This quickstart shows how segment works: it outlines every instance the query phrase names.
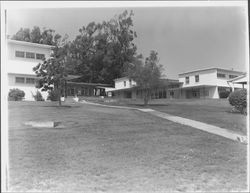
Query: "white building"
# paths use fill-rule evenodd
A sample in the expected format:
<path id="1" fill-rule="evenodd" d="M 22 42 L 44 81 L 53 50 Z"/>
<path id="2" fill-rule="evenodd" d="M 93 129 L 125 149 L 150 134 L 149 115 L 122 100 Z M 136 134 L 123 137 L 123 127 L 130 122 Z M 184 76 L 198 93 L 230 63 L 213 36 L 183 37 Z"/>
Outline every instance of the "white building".
<path id="1" fill-rule="evenodd" d="M 181 98 L 219 98 L 219 93 L 222 91 L 227 90 L 229 91 L 231 87 L 228 83 L 228 80 L 235 78 L 244 74 L 243 72 L 219 68 L 207 68 L 209 69 L 204 69 L 193 71 L 183 73 L 179 74 L 179 82 L 183 82 L 181 89 Z M 235 88 L 242 88 L 242 86 L 240 85 L 236 85 Z"/>
<path id="2" fill-rule="evenodd" d="M 37 78 L 33 70 L 36 65 L 41 62 L 44 57 L 47 58 L 50 56 L 52 49 L 51 51 L 52 46 L 21 41 L 11 40 L 7 40 L 7 48 L 8 50 L 7 61 L 8 85 L 8 90 L 15 88 L 22 89 L 25 93 L 24 100 L 34 100 L 33 95 L 31 94 L 35 94 L 38 89 L 35 86 L 35 79 Z M 45 100 L 47 97 L 47 92 L 41 92 Z"/>

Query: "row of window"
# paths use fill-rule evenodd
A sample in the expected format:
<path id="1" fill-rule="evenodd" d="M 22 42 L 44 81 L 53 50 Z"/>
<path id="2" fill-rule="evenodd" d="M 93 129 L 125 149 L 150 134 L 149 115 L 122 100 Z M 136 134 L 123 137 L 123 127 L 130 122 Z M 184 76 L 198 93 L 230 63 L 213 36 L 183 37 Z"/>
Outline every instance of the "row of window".
<path id="1" fill-rule="evenodd" d="M 199 82 L 199 75 L 195 75 L 195 82 Z M 185 77 L 185 83 L 188 84 L 189 84 L 189 77 Z"/>
<path id="2" fill-rule="evenodd" d="M 20 58 L 24 58 L 35 59 L 41 60 L 45 58 L 45 54 L 36 53 L 30 52 L 19 51 L 15 51 L 15 56 Z"/>
<path id="3" fill-rule="evenodd" d="M 218 73 L 217 72 L 217 77 L 220 78 L 226 78 L 226 74 Z M 195 75 L 195 82 L 199 82 L 199 75 Z M 189 77 L 185 77 L 185 83 L 188 84 L 189 84 Z M 229 79 L 231 79 L 237 77 L 237 75 L 229 75 Z"/>
<path id="4" fill-rule="evenodd" d="M 217 77 L 220 78 L 226 78 L 226 74 L 221 73 L 217 73 Z M 229 75 L 229 79 L 231 79 L 239 76 L 235 75 Z"/>
<path id="5" fill-rule="evenodd" d="M 130 80 L 129 78 L 129 84 L 131 87 L 132 82 L 131 78 Z M 126 86 L 126 81 L 123 82 L 124 86 L 125 88 Z"/>
<path id="6" fill-rule="evenodd" d="M 17 77 L 15 77 L 15 82 L 18 83 L 34 84 L 35 84 L 35 79 L 33 78 Z"/>

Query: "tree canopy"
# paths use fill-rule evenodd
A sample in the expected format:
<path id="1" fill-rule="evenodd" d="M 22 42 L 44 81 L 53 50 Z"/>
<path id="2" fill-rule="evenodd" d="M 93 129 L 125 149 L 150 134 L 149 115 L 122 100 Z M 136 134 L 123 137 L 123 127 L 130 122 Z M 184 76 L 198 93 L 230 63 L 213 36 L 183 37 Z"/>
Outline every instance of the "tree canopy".
<path id="1" fill-rule="evenodd" d="M 55 34 L 55 31 L 56 30 L 43 28 L 43 30 L 42 32 L 38 26 L 34 26 L 32 30 L 31 30 L 28 28 L 20 28 L 18 32 L 14 35 L 11 38 L 11 39 L 16 40 L 29 42 L 42 44 L 51 45 L 56 45 L 57 41 L 62 37 L 58 34 Z"/>
<path id="2" fill-rule="evenodd" d="M 143 91 L 144 103 L 145 105 L 148 104 L 151 95 L 151 91 L 153 88 L 157 88 L 161 83 L 160 84 L 160 79 L 162 75 L 163 67 L 159 63 L 158 53 L 155 51 L 151 51 L 149 57 L 146 58 L 144 62 L 142 62 L 141 58 L 135 58 L 134 62 L 129 66 L 128 70 L 128 74 L 129 78 L 133 79 L 137 84 Z"/>
<path id="3" fill-rule="evenodd" d="M 133 12 L 124 11 L 123 13 L 118 16 L 116 16 L 110 20 L 100 23 L 90 22 L 86 27 L 84 26 L 79 30 L 80 34 L 74 39 L 70 46 L 70 52 L 72 57 L 72 61 L 75 65 L 75 73 L 83 76 L 82 81 L 89 82 L 100 82 L 109 84 L 113 83 L 113 79 L 123 76 L 126 71 L 126 64 L 131 62 L 136 54 L 137 48 L 133 41 L 136 37 L 136 33 L 133 29 L 133 22 L 132 20 Z"/>
<path id="4" fill-rule="evenodd" d="M 61 96 L 64 91 L 65 87 L 64 87 L 66 79 L 68 75 L 69 69 L 67 58 L 68 54 L 67 37 L 66 37 L 61 40 L 61 38 L 57 38 L 57 42 L 52 43 L 56 45 L 55 46 L 52 53 L 50 58 L 44 59 L 45 60 L 41 63 L 40 63 L 35 67 L 33 69 L 39 78 L 38 82 L 37 87 L 42 89 L 42 91 L 49 91 L 53 90 L 57 93 L 58 97 L 59 105 L 61 105 Z"/>

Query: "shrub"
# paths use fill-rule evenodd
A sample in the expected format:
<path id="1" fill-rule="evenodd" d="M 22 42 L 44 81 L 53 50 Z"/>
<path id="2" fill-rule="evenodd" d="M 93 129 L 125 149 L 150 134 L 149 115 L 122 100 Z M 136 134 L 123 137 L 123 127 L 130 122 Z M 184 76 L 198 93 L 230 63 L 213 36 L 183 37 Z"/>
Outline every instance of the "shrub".
<path id="1" fill-rule="evenodd" d="M 240 89 L 242 90 L 238 90 L 233 92 L 229 95 L 229 103 L 233 106 L 239 111 L 242 113 L 246 113 L 247 99 L 247 93 L 246 89 Z"/>
<path id="2" fill-rule="evenodd" d="M 44 101 L 44 97 L 43 99 L 41 92 L 37 90 L 36 93 L 37 94 L 33 94 L 32 92 L 32 95 L 36 102 L 37 101 Z"/>
<path id="3" fill-rule="evenodd" d="M 228 97 L 230 93 L 230 91 L 228 91 L 224 90 L 224 91 L 219 92 L 219 97 L 222 98 L 228 98 Z"/>
<path id="4" fill-rule="evenodd" d="M 52 90 L 48 92 L 48 95 L 47 100 L 56 101 L 58 101 L 58 96 L 57 92 L 56 92 L 53 90 Z"/>
<path id="5" fill-rule="evenodd" d="M 15 88 L 14 89 L 10 89 L 8 96 L 8 100 L 13 101 L 19 101 L 23 99 L 25 95 L 25 92 L 19 89 Z"/>

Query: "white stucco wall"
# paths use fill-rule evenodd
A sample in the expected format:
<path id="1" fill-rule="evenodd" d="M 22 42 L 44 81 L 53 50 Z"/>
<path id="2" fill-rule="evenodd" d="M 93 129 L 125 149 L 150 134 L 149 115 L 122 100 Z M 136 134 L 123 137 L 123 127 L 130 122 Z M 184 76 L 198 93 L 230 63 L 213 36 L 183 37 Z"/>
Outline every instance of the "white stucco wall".
<path id="1" fill-rule="evenodd" d="M 179 75 L 179 81 L 182 82 L 183 82 L 183 88 L 190 87 L 200 86 L 205 85 L 217 86 L 226 87 L 230 87 L 227 82 L 229 79 L 229 75 L 235 75 L 239 76 L 243 74 L 238 72 L 232 71 L 228 71 L 213 69 L 207 69 L 209 70 L 192 72 L 188 73 Z M 219 78 L 217 77 L 217 73 L 222 73 L 226 75 L 226 77 L 224 78 Z M 195 75 L 199 75 L 199 82 L 195 82 Z M 186 77 L 189 77 L 189 84 L 186 84 Z"/>
<path id="2" fill-rule="evenodd" d="M 15 81 L 15 77 L 33 78 L 36 78 L 36 76 L 28 75 L 13 74 L 9 74 L 8 77 L 8 93 L 10 89 L 12 89 L 17 88 L 24 91 L 25 93 L 25 94 L 24 100 L 30 101 L 34 101 L 34 99 L 32 94 L 36 94 L 37 90 L 39 90 L 41 93 L 44 99 L 46 100 L 48 95 L 48 92 L 42 92 L 41 89 L 38 89 L 35 86 L 35 84 L 21 83 L 16 83 Z"/>
<path id="3" fill-rule="evenodd" d="M 131 85 L 129 79 L 130 78 L 125 77 L 124 78 L 120 78 L 115 80 L 115 89 L 119 89 L 130 88 L 136 85 L 136 82 L 132 80 L 131 81 Z M 126 86 L 124 86 L 124 82 L 126 82 Z"/>
<path id="4" fill-rule="evenodd" d="M 22 42 L 9 40 L 7 45 L 8 49 L 8 53 L 6 62 L 7 68 L 6 68 L 8 75 L 8 92 L 10 89 L 17 88 L 22 90 L 25 92 L 25 96 L 24 100 L 34 100 L 32 93 L 35 94 L 38 89 L 35 86 L 35 84 L 21 83 L 16 83 L 15 78 L 16 77 L 32 78 L 36 78 L 36 76 L 34 72 L 33 71 L 33 67 L 35 67 L 38 63 L 42 62 L 42 60 L 36 59 L 24 58 L 16 57 L 15 55 L 15 51 L 19 51 L 30 52 L 37 54 L 44 54 L 46 59 L 50 56 L 51 50 L 51 46 L 35 44 L 26 42 Z M 46 101 L 48 93 L 46 92 L 41 92 L 42 96 Z"/>

